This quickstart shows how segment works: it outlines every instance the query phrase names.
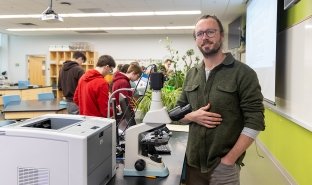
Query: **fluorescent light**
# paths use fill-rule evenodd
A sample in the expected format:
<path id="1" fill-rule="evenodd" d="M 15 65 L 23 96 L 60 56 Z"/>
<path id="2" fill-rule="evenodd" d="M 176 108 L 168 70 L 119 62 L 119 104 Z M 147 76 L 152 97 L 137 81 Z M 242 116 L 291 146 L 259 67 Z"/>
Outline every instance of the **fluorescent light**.
<path id="1" fill-rule="evenodd" d="M 26 32 L 45 31 L 95 31 L 106 30 L 104 31 L 111 30 L 117 31 L 128 30 L 179 30 L 177 29 L 184 30 L 193 30 L 194 28 L 194 26 L 161 26 L 157 27 L 94 27 L 76 28 L 30 28 L 24 29 L 26 28 L 21 29 L 17 28 L 18 29 L 6 29 L 7 31 L 22 32 Z"/>
<path id="2" fill-rule="evenodd" d="M 144 12 L 121 12 L 101 13 L 78 13 L 62 14 L 58 14 L 62 17 L 102 17 L 121 16 L 150 16 L 169 15 L 196 15 L 201 14 L 201 11 L 197 10 L 193 10 L 191 11 L 164 11 Z M 24 18 L 41 18 L 42 14 L 28 14 L 24 15 L 22 14 L 20 15 L 0 15 L 0 19 L 5 19 Z"/>
<path id="3" fill-rule="evenodd" d="M 201 11 L 196 10 L 194 11 L 162 11 L 154 12 L 156 16 L 157 15 L 196 15 L 201 14 Z"/>
<path id="4" fill-rule="evenodd" d="M 70 14 L 58 14 L 62 17 L 108 17 L 112 15 L 109 13 L 72 13 Z"/>
<path id="5" fill-rule="evenodd" d="M 42 16 L 42 14 L 29 14 L 25 15 L 0 15 L 0 19 L 8 19 L 23 18 L 41 18 Z"/>

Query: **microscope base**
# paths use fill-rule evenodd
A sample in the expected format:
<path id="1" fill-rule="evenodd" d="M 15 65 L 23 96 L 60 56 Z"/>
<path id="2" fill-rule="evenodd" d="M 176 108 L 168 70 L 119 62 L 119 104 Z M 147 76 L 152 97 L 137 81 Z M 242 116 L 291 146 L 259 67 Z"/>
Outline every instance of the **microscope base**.
<path id="1" fill-rule="evenodd" d="M 128 169 L 124 168 L 124 176 L 143 176 L 147 177 L 148 176 L 163 177 L 167 177 L 169 175 L 169 171 L 167 167 L 165 166 L 164 168 L 160 169 L 146 169 L 142 171 L 138 171 L 135 169 Z"/>
<path id="2" fill-rule="evenodd" d="M 124 176 L 152 176 L 165 177 L 169 175 L 169 171 L 165 164 L 162 162 L 156 162 L 154 161 L 149 157 L 141 155 L 141 148 L 139 143 L 142 138 L 140 138 L 140 134 L 144 132 L 149 131 L 165 126 L 165 124 L 157 124 L 153 123 L 153 124 L 142 123 L 131 127 L 126 130 L 125 139 L 125 147 Z M 143 166 L 141 170 L 136 169 L 136 161 L 141 160 L 145 162 L 144 168 Z"/>

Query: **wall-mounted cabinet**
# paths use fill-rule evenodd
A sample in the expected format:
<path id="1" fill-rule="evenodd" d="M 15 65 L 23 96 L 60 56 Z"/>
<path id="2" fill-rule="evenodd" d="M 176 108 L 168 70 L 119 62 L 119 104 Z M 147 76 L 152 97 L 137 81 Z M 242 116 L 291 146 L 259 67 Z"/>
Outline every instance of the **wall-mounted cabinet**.
<path id="1" fill-rule="evenodd" d="M 59 72 L 64 62 L 68 60 L 72 60 L 73 56 L 73 55 L 75 51 L 50 51 L 50 84 L 51 84 L 54 95 L 58 98 L 62 98 L 62 92 L 58 90 L 58 80 Z M 96 52 L 92 51 L 80 51 L 83 52 L 86 56 L 86 61 L 83 65 L 82 63 L 82 68 L 86 71 L 90 69 L 93 69 L 95 64 L 95 59 L 96 61 L 97 56 Z"/>

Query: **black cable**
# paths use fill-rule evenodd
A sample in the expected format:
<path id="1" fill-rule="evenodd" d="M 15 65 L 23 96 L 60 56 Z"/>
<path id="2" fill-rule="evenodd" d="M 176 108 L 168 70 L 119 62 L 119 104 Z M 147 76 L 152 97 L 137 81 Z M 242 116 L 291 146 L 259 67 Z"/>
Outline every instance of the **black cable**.
<path id="1" fill-rule="evenodd" d="M 117 136 L 119 141 L 123 136 L 127 128 L 129 127 L 130 123 L 126 120 L 125 119 L 126 112 L 132 110 L 130 107 L 130 103 L 128 101 L 128 107 L 127 105 L 126 110 L 125 112 L 119 120 L 120 120 L 119 123 L 116 124 L 117 134 L 116 138 Z M 144 92 L 142 96 L 142 97 L 137 105 L 135 110 L 133 110 L 133 114 L 131 115 L 130 120 L 133 119 L 134 119 L 136 111 L 137 111 L 138 107 L 138 106 L 145 96 L 147 89 L 150 77 L 150 74 L 148 74 L 147 84 L 146 84 Z M 125 128 L 119 136 L 118 128 L 119 130 L 119 126 L 123 120 L 127 121 L 126 122 L 126 126 Z M 143 72 L 144 74 L 148 68 L 151 67 L 151 70 L 156 69 L 154 70 L 158 70 L 155 68 L 158 67 L 154 64 L 150 64 L 152 65 L 147 66 Z M 141 80 L 143 75 L 141 75 L 134 89 L 134 93 L 136 92 L 138 85 Z M 116 114 L 117 116 L 117 113 Z"/>
<path id="2" fill-rule="evenodd" d="M 148 68 L 151 67 L 151 71 L 152 69 L 156 69 L 156 65 L 154 64 L 150 64 L 152 65 L 147 66 L 143 72 L 144 74 Z M 141 80 L 143 75 L 141 75 L 140 78 L 139 78 L 137 83 L 134 89 L 135 90 L 134 93 L 137 89 L 138 85 Z M 148 74 L 148 82 L 150 78 L 150 74 Z M 144 94 L 143 95 L 144 97 Z"/>
<path id="3" fill-rule="evenodd" d="M 138 109 L 138 105 L 140 104 L 144 97 L 145 97 L 149 81 L 150 77 L 150 74 L 148 74 L 147 84 L 146 84 L 143 95 L 142 95 L 140 100 L 139 101 L 136 105 L 137 105 L 131 116 L 129 120 L 133 119 L 135 118 L 135 114 Z M 125 112 L 120 119 L 119 123 L 117 123 L 117 129 L 119 128 L 120 122 L 124 120 L 125 118 L 125 114 L 126 116 L 127 111 L 130 111 L 131 107 L 130 108 L 130 104 L 129 102 Z M 129 128 L 130 123 L 128 122 L 130 121 L 125 120 L 126 122 L 126 126 L 122 133 L 121 132 L 120 136 L 118 135 L 119 138 L 121 138 L 124 134 L 127 128 Z M 152 65 L 147 66 L 145 70 L 143 72 L 144 74 L 146 70 L 147 70 L 150 66 L 152 71 L 153 69 L 157 70 L 157 66 L 154 64 L 150 64 Z M 143 75 L 141 75 L 134 89 L 134 94 L 137 89 L 138 85 L 141 80 Z"/>
<path id="4" fill-rule="evenodd" d="M 264 156 L 259 153 L 258 149 L 258 145 L 255 139 L 255 143 L 256 151 L 257 155 L 261 158 L 264 158 Z"/>

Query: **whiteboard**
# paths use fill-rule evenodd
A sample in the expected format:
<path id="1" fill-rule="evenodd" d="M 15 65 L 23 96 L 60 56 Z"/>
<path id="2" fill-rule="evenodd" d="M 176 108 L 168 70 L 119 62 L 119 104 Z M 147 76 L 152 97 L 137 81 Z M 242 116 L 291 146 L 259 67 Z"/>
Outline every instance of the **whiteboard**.
<path id="1" fill-rule="evenodd" d="M 275 78 L 276 56 L 276 48 L 277 26 L 277 0 L 252 0 L 247 3 L 246 30 L 246 64 L 253 68 L 257 74 L 261 87 L 262 93 L 265 99 L 271 102 L 275 102 Z"/>
<path id="2" fill-rule="evenodd" d="M 293 121 L 312 132 L 312 17 L 299 24 L 279 33 L 277 37 L 277 52 L 276 75 L 276 110 L 285 115 Z"/>

